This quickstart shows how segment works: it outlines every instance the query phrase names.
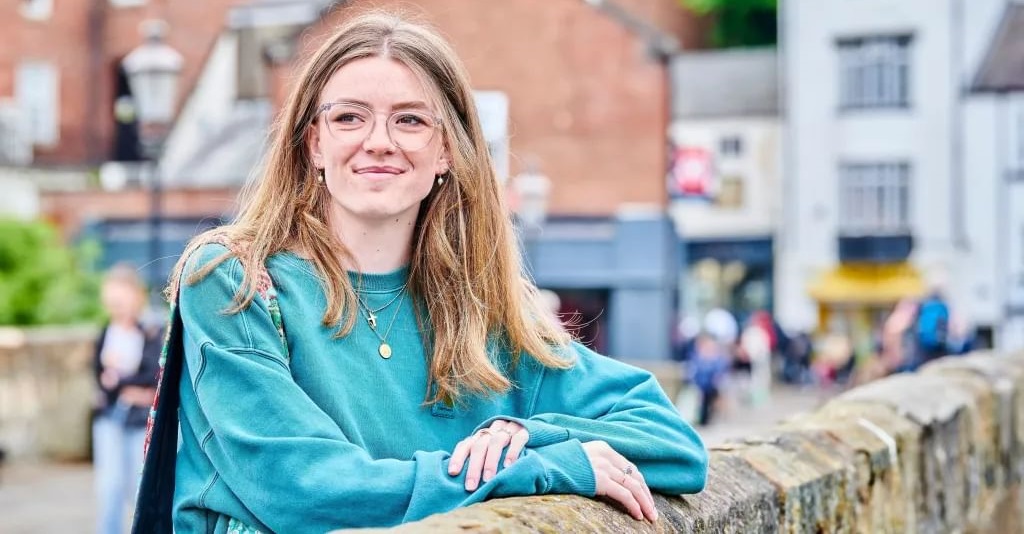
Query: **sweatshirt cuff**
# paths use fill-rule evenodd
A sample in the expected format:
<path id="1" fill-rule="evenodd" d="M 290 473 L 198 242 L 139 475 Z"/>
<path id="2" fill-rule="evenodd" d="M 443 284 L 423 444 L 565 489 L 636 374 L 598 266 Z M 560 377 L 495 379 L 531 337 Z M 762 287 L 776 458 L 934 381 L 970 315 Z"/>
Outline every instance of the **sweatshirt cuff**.
<path id="1" fill-rule="evenodd" d="M 476 428 L 474 432 L 479 431 L 480 429 L 489 427 L 495 420 L 504 420 L 514 422 L 524 427 L 530 435 L 526 446 L 532 448 L 538 448 L 564 442 L 570 439 L 570 435 L 569 430 L 563 427 L 535 419 L 526 419 L 504 416 L 496 416 L 485 421 Z"/>
<path id="2" fill-rule="evenodd" d="M 543 470 L 547 488 L 546 493 L 555 494 L 572 494 L 592 497 L 596 496 L 596 481 L 592 468 L 580 441 L 575 439 L 571 439 L 563 442 L 529 450 L 539 458 Z"/>

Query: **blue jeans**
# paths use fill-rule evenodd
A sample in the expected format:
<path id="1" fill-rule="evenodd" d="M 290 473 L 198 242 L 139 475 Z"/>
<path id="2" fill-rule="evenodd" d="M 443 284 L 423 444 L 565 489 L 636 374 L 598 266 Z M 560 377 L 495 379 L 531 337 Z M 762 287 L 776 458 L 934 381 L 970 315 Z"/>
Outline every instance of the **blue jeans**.
<path id="1" fill-rule="evenodd" d="M 124 424 L 127 411 L 126 407 L 116 406 L 95 419 L 93 426 L 93 460 L 95 476 L 95 486 L 98 502 L 98 514 L 96 528 L 97 534 L 121 534 L 126 531 L 122 522 L 133 505 L 143 461 L 143 450 L 145 434 L 145 427 L 131 427 Z"/>

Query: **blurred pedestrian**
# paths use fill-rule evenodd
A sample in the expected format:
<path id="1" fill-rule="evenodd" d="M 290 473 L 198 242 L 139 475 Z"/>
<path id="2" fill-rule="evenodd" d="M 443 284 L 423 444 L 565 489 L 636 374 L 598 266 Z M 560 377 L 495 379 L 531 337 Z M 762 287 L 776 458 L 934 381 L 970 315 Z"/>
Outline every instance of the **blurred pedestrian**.
<path id="1" fill-rule="evenodd" d="M 110 319 L 97 340 L 94 359 L 94 367 L 98 390 L 96 415 L 93 424 L 93 459 L 98 507 L 96 532 L 100 534 L 120 534 L 124 532 L 123 521 L 128 514 L 135 493 L 142 464 L 145 429 L 150 407 L 154 398 L 162 337 L 158 330 L 144 328 L 140 322 L 146 298 L 144 286 L 135 268 L 126 264 L 119 264 L 110 269 L 104 277 L 101 289 L 101 301 Z"/>
<path id="2" fill-rule="evenodd" d="M 740 348 L 745 357 L 750 364 L 750 379 L 746 395 L 750 404 L 754 406 L 762 405 L 769 400 L 771 385 L 771 362 L 773 334 L 772 325 L 770 319 L 766 312 L 755 312 L 748 320 L 740 336 Z"/>
<path id="3" fill-rule="evenodd" d="M 569 338 L 524 273 L 515 234 L 488 151 L 466 72 L 450 45 L 433 30 L 388 14 L 356 15 L 327 37 L 292 84 L 262 176 L 245 198 L 237 222 L 194 239 L 179 262 L 168 294 L 177 302 L 135 524 L 141 532 L 227 532 L 320 533 L 342 528 L 391 526 L 492 498 L 536 494 L 573 494 L 612 499 L 637 520 L 657 519 L 652 490 L 675 495 L 700 491 L 706 480 L 707 454 L 696 432 L 681 419 L 652 374 L 595 353 Z"/>
<path id="4" fill-rule="evenodd" d="M 730 357 L 715 337 L 705 333 L 700 333 L 695 339 L 694 354 L 687 367 L 690 381 L 699 391 L 701 395 L 698 422 L 702 426 L 710 423 L 730 366 Z"/>
<path id="5" fill-rule="evenodd" d="M 948 351 L 950 312 L 948 305 L 940 291 L 934 290 L 922 300 L 917 312 L 915 327 L 918 356 L 914 368 L 946 355 Z"/>

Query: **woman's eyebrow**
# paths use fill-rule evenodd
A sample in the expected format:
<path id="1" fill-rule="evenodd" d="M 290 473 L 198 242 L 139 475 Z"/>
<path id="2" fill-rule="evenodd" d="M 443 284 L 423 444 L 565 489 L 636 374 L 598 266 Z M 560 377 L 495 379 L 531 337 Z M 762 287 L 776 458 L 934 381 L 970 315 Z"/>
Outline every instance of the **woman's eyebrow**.
<path id="1" fill-rule="evenodd" d="M 391 110 L 417 109 L 426 110 L 430 108 L 425 102 L 416 100 L 417 101 L 408 101 L 395 103 L 391 106 Z M 373 106 L 367 102 L 358 99 L 348 98 L 340 98 L 330 102 L 334 103 L 355 104 L 374 110 L 376 109 Z"/>

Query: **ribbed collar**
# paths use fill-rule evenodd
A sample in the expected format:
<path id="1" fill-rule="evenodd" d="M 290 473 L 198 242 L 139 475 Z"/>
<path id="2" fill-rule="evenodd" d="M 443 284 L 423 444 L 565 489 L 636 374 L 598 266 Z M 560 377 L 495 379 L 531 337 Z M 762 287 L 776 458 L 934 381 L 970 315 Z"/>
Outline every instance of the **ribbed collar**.
<path id="1" fill-rule="evenodd" d="M 383 273 L 362 273 L 351 271 L 346 272 L 355 290 L 364 293 L 381 293 L 392 292 L 399 289 L 407 282 L 410 268 L 406 265 L 396 270 Z M 279 255 L 314 276 L 319 277 L 316 273 L 314 266 L 306 259 L 291 251 L 281 251 Z"/>
<path id="2" fill-rule="evenodd" d="M 391 292 L 399 289 L 408 281 L 409 269 L 407 265 L 396 270 L 384 273 L 360 273 L 351 271 L 347 272 L 354 289 L 358 292 L 363 293 L 382 293 Z"/>

